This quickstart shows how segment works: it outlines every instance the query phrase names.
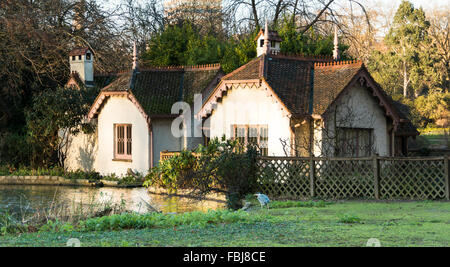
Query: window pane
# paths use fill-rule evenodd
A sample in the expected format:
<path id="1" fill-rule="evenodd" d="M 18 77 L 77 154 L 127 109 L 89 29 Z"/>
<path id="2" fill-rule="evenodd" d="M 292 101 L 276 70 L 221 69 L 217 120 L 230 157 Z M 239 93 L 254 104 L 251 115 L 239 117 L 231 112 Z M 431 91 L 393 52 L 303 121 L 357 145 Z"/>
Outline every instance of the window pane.
<path id="1" fill-rule="evenodd" d="M 336 149 L 336 156 L 353 157 L 361 157 L 370 156 L 372 152 L 372 148 L 373 144 L 372 139 L 372 129 L 364 129 L 342 128 L 338 128 L 338 136 L 337 134 L 338 142 L 338 146 Z"/>
<path id="2" fill-rule="evenodd" d="M 131 126 L 127 126 L 127 155 L 132 155 L 132 128 Z"/>
<path id="3" fill-rule="evenodd" d="M 242 126 L 237 126 L 236 129 L 237 132 L 236 137 L 239 142 L 239 143 L 244 145 L 245 143 L 245 139 L 246 133 L 245 135 L 246 129 L 246 128 Z"/>
<path id="4" fill-rule="evenodd" d="M 257 145 L 258 143 L 258 128 L 253 126 L 250 126 L 248 132 L 248 143 L 250 144 Z"/>
<path id="5" fill-rule="evenodd" d="M 118 126 L 117 129 L 117 154 L 122 155 L 124 154 L 124 126 Z"/>
<path id="6" fill-rule="evenodd" d="M 233 130 L 234 128 L 233 137 L 243 146 L 249 144 L 258 145 L 261 150 L 262 155 L 268 155 L 268 126 L 244 125 L 232 125 Z M 241 147 L 244 148 L 246 147 Z"/>
<path id="7" fill-rule="evenodd" d="M 268 127 L 266 126 L 261 126 L 260 131 L 260 144 L 259 144 L 261 149 L 261 153 L 263 156 L 267 156 L 268 154 Z"/>
<path id="8" fill-rule="evenodd" d="M 359 156 L 370 156 L 372 151 L 372 143 L 371 130 L 364 129 L 360 131 L 359 136 L 359 146 L 360 144 L 359 151 Z"/>

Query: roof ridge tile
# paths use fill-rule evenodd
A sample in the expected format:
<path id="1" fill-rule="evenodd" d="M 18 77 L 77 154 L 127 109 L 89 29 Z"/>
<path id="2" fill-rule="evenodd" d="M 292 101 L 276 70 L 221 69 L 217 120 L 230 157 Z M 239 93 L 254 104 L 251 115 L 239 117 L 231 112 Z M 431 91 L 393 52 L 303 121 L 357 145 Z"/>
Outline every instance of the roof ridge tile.
<path id="1" fill-rule="evenodd" d="M 290 53 L 282 52 L 272 51 L 270 55 L 271 56 L 273 56 L 281 58 L 293 59 L 297 60 L 314 61 L 329 62 L 333 60 L 332 56 L 324 55 L 310 55 L 304 54 Z"/>
<path id="2" fill-rule="evenodd" d="M 182 65 L 178 66 L 174 65 L 168 66 L 147 66 L 139 69 L 139 70 L 146 71 L 155 71 L 153 70 L 159 71 L 170 70 L 174 71 L 187 70 L 216 70 L 221 68 L 221 64 L 219 63 L 213 63 L 215 64 L 210 64 L 190 65 Z"/>
<path id="3" fill-rule="evenodd" d="M 339 67 L 354 66 L 361 67 L 363 64 L 361 60 L 339 60 L 341 61 L 322 62 L 318 62 L 314 63 L 314 68 L 334 68 Z"/>

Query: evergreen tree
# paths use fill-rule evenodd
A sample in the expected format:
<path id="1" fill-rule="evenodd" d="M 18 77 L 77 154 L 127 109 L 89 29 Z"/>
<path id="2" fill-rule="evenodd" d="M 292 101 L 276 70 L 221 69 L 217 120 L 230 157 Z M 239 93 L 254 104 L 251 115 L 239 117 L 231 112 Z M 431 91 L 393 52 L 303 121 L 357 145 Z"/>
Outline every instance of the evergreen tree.
<path id="1" fill-rule="evenodd" d="M 312 27 L 308 32 L 303 33 L 299 33 L 292 21 L 293 20 L 286 17 L 283 22 L 279 27 L 278 31 L 280 36 L 284 40 L 281 44 L 281 52 L 291 54 L 318 55 L 325 55 L 332 56 L 334 46 L 333 41 L 334 36 L 330 33 L 327 37 L 316 33 Z M 348 59 L 345 52 L 348 48 L 347 45 L 340 43 L 339 45 L 339 49 L 341 53 L 341 59 Z"/>
<path id="2" fill-rule="evenodd" d="M 430 42 L 427 33 L 430 24 L 426 19 L 425 14 L 422 8 L 416 9 L 411 2 L 403 0 L 395 14 L 392 26 L 385 38 L 389 51 L 384 60 L 389 61 L 389 65 L 395 66 L 403 80 L 403 97 L 409 97 L 409 88 L 413 88 L 416 96 L 423 88 L 423 81 L 426 77 L 432 71 L 430 59 L 423 47 Z"/>

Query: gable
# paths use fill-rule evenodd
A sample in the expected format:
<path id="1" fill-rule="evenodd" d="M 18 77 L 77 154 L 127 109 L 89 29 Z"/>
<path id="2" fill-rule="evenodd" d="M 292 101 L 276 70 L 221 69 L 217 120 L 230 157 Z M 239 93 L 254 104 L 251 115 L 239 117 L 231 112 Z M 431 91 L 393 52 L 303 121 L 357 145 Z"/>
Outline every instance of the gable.
<path id="1" fill-rule="evenodd" d="M 397 109 L 395 103 L 373 79 L 361 61 L 333 61 L 328 57 L 289 56 L 283 55 L 268 55 L 264 54 L 223 77 L 221 83 L 206 96 L 200 115 L 204 117 L 211 113 L 213 106 L 221 98 L 222 94 L 236 84 L 257 84 L 261 85 L 265 82 L 273 95 L 286 109 L 293 117 L 300 117 L 311 115 L 321 116 L 339 96 L 346 89 L 357 83 L 366 87 L 377 101 L 387 116 L 393 120 L 397 134 L 412 135 L 418 135 L 417 131 L 408 118 Z"/>
<path id="2" fill-rule="evenodd" d="M 187 67 L 178 67 L 156 68 L 138 70 L 134 70 L 123 74 L 118 77 L 110 84 L 103 89 L 89 113 L 89 117 L 93 118 L 99 111 L 104 98 L 113 94 L 125 94 L 142 109 L 142 111 L 147 117 L 156 116 L 171 116 L 171 109 L 173 104 L 177 102 L 182 101 L 193 104 L 194 95 L 199 94 L 211 87 L 215 87 L 223 75 L 219 64 L 211 65 Z"/>
<path id="3" fill-rule="evenodd" d="M 364 88 L 373 98 L 376 102 L 378 107 L 384 112 L 385 116 L 390 118 L 393 122 L 396 135 L 414 136 L 419 134 L 417 130 L 408 118 L 396 106 L 395 102 L 376 82 L 361 62 L 353 62 L 345 65 L 323 64 L 316 64 L 314 71 L 315 73 L 313 99 L 313 114 L 321 115 L 325 114 L 334 103 L 346 92 L 357 86 Z"/>
<path id="4" fill-rule="evenodd" d="M 332 59 L 327 57 L 292 56 L 280 54 L 276 54 L 266 55 L 264 54 L 259 57 L 252 60 L 246 64 L 232 72 L 222 78 L 222 83 L 228 84 L 247 83 L 258 83 L 266 82 L 269 88 L 273 91 L 273 95 L 280 100 L 290 114 L 303 116 L 310 113 L 310 100 L 312 85 L 312 70 L 314 62 L 326 62 Z M 217 97 L 220 97 L 220 91 L 225 89 L 220 85 L 205 98 L 204 105 L 210 106 L 210 102 L 215 102 Z"/>

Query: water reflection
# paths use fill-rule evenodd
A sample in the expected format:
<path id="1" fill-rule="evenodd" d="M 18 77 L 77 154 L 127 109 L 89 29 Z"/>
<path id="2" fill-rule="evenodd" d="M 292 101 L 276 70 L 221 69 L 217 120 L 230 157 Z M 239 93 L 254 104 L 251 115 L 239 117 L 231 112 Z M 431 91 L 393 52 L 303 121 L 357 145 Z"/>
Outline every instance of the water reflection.
<path id="1" fill-rule="evenodd" d="M 171 196 L 155 194 L 151 194 L 144 188 L 106 188 L 72 187 L 9 185 L 0 185 L 0 211 L 8 210 L 18 213 L 25 209 L 41 209 L 49 207 L 54 203 L 63 203 L 70 207 L 74 207 L 82 205 L 89 205 L 94 203 L 123 204 L 126 210 L 142 213 L 152 211 L 148 204 L 161 211 L 166 213 L 171 212 L 182 212 L 198 210 L 219 209 L 224 207 L 223 199 L 218 196 L 214 197 L 215 200 L 200 201 L 178 196 Z"/>

